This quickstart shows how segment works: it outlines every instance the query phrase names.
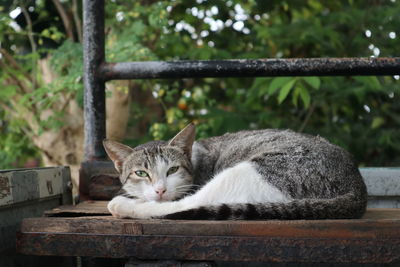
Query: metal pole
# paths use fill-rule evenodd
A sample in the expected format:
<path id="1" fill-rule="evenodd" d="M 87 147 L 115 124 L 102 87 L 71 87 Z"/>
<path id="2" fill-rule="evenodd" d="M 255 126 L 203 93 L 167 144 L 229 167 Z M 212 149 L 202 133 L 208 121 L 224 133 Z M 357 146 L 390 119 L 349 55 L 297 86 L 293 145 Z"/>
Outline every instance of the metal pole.
<path id="1" fill-rule="evenodd" d="M 104 0 L 84 0 L 83 5 L 83 38 L 84 60 L 84 85 L 85 89 L 84 98 L 84 130 L 85 134 L 84 149 L 84 161 L 101 159 L 105 159 L 106 155 L 103 147 L 102 142 L 105 137 L 106 130 L 105 121 L 105 80 L 99 74 L 99 67 L 103 64 L 105 59 L 104 24 Z"/>
<path id="2" fill-rule="evenodd" d="M 364 75 L 400 75 L 400 57 L 395 58 L 299 58 L 285 59 L 223 60 L 215 60 L 171 61 L 167 62 L 157 61 L 135 62 L 108 63 L 101 66 L 101 75 L 105 80 L 122 79 L 172 78 L 218 77 L 233 77 L 288 76 L 341 76 Z"/>

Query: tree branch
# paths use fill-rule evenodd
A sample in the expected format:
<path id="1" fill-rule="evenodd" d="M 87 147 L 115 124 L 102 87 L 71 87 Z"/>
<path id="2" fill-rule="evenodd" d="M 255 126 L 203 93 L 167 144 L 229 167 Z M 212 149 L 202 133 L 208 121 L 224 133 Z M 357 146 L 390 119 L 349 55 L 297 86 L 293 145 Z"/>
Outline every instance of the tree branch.
<path id="1" fill-rule="evenodd" d="M 18 116 L 18 114 L 14 109 L 10 108 L 7 104 L 2 101 L 0 101 L 0 106 L 5 110 L 11 114 L 13 116 Z"/>
<path id="2" fill-rule="evenodd" d="M 303 122 L 298 131 L 301 132 L 304 130 L 310 118 L 314 111 L 316 106 L 315 102 L 312 102 L 312 103 L 309 109 Z"/>
<path id="3" fill-rule="evenodd" d="M 7 70 L 9 67 L 4 62 L 0 60 L 0 66 L 5 70 L 9 77 L 12 81 L 14 85 L 16 85 L 20 88 L 20 92 L 18 93 L 25 94 L 29 92 L 30 92 L 29 88 L 23 83 L 11 72 L 7 71 Z"/>
<path id="4" fill-rule="evenodd" d="M 24 5 L 21 5 L 21 10 L 27 23 L 28 31 L 28 36 L 32 51 L 32 52 L 36 52 L 37 51 L 37 47 L 33 37 L 33 26 L 32 21 L 26 8 Z"/>
<path id="5" fill-rule="evenodd" d="M 20 116 L 17 111 L 8 106 L 7 104 L 1 101 L 0 102 L 0 107 L 1 107 L 5 110 L 11 114 L 11 116 L 16 118 L 20 117 Z M 19 126 L 22 130 L 29 138 L 33 138 L 33 133 L 26 128 L 27 127 Z"/>
<path id="6" fill-rule="evenodd" d="M 70 40 L 74 41 L 73 29 L 72 26 L 71 21 L 67 13 L 62 5 L 59 0 L 52 0 L 63 22 L 63 24 L 65 28 L 67 36 Z"/>
<path id="7" fill-rule="evenodd" d="M 60 112 L 61 110 L 61 112 L 65 110 L 68 105 L 69 105 L 71 100 L 73 100 L 74 94 L 72 93 L 70 94 L 69 95 L 65 100 L 65 101 L 59 110 Z"/>
<path id="8" fill-rule="evenodd" d="M 30 76 L 28 72 L 22 70 L 22 69 L 20 66 L 11 54 L 6 50 L 0 47 L 0 52 L 4 57 L 7 61 L 8 62 L 10 63 L 11 67 L 12 67 L 22 72 L 25 77 L 31 82 L 33 82 L 33 78 Z"/>
<path id="9" fill-rule="evenodd" d="M 21 5 L 21 10 L 27 23 L 28 31 L 28 38 L 31 46 L 32 52 L 32 53 L 36 53 L 37 51 L 37 47 L 34 39 L 33 30 L 33 26 L 32 21 L 26 8 L 24 5 Z M 32 63 L 33 77 L 32 84 L 33 82 L 33 87 L 36 87 L 36 63 L 34 58 L 32 58 Z"/>
<path id="10" fill-rule="evenodd" d="M 18 117 L 25 120 L 31 129 L 34 133 L 37 133 L 40 127 L 39 128 L 39 123 L 37 118 L 35 118 L 34 114 L 36 109 L 28 108 L 26 106 L 18 104 L 18 102 L 12 99 L 7 100 L 10 102 L 13 108 L 16 112 L 17 116 Z"/>
<path id="11" fill-rule="evenodd" d="M 78 7 L 77 0 L 73 0 L 72 6 L 74 22 L 76 27 L 79 42 L 82 43 L 82 26 L 78 11 Z"/>

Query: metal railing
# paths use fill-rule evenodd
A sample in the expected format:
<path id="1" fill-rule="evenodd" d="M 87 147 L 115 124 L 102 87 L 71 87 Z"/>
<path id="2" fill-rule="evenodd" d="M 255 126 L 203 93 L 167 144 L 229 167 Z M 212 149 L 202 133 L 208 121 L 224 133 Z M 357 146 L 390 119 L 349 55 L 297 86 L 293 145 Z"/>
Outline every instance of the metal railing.
<path id="1" fill-rule="evenodd" d="M 105 62 L 104 0 L 84 0 L 84 52 L 85 118 L 85 160 L 105 159 L 106 157 L 102 142 L 105 137 L 105 82 L 110 80 L 123 79 L 185 78 L 216 77 L 244 77 L 277 76 L 341 76 L 364 75 L 400 75 L 400 58 L 313 58 L 291 59 L 263 59 L 249 60 L 245 59 L 196 61 L 156 61 L 109 63 Z"/>

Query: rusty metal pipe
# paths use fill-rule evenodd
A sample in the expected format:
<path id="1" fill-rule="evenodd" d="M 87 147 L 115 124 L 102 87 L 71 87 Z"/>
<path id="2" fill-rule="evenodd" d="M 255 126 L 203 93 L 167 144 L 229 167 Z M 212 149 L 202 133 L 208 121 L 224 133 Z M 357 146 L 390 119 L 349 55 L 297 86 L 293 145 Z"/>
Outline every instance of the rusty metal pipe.
<path id="1" fill-rule="evenodd" d="M 99 68 L 104 61 L 105 56 L 104 31 L 104 0 L 85 0 L 83 3 L 83 38 L 84 60 L 84 85 L 85 89 L 84 96 L 84 130 L 85 134 L 84 149 L 84 156 L 85 160 L 105 159 L 106 155 L 103 147 L 102 142 L 105 137 L 105 117 L 105 82 L 100 75 Z"/>
<path id="2" fill-rule="evenodd" d="M 101 75 L 104 80 L 127 79 L 175 78 L 226 77 L 291 76 L 343 76 L 366 75 L 396 75 L 400 74 L 400 57 L 394 58 L 315 58 L 281 59 L 228 60 L 186 61 L 187 60 L 166 62 L 158 61 L 134 62 L 110 63 L 106 63 L 101 66 Z"/>

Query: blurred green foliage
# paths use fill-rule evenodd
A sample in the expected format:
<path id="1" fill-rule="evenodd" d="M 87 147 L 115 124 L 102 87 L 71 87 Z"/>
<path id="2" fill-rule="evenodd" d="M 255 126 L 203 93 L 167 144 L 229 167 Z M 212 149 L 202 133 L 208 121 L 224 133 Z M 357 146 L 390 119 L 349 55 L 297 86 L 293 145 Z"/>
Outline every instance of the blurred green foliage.
<path id="1" fill-rule="evenodd" d="M 368 1 L 355 0 L 322 2 L 317 0 L 273 1 L 254 0 L 240 1 L 201 0 L 149 1 L 115 1 L 106 1 L 106 54 L 108 62 L 147 60 L 273 58 L 398 56 L 400 19 L 400 2 L 388 0 Z M 285 128 L 320 135 L 352 152 L 362 166 L 400 166 L 400 160 L 400 100 L 399 76 L 380 76 L 344 77 L 334 77 L 221 78 L 170 80 L 143 80 L 137 82 L 143 90 L 150 90 L 163 109 L 163 117 L 154 116 L 148 123 L 149 135 L 138 136 L 132 131 L 126 141 L 133 145 L 153 139 L 168 139 L 191 120 L 197 123 L 198 139 L 242 129 Z M 54 48 L 47 48 L 46 53 L 53 54 L 53 64 L 61 78 L 59 87 L 43 88 L 44 91 L 59 88 L 69 88 L 80 102 L 82 94 L 80 44 L 65 41 L 62 29 L 55 23 L 49 23 L 47 28 L 38 33 L 44 43 L 51 38 Z M 143 103 L 135 102 L 132 108 L 132 129 L 146 119 L 151 112 Z M 22 41 L 4 41 L 8 32 L 0 30 L 2 42 L 22 46 Z M 40 90 L 28 97 L 26 101 L 41 101 Z M 14 88 L 1 89 L 2 98 L 13 93 Z M 35 8 L 41 19 L 55 14 L 40 12 L 40 6 Z M 11 18 L 1 19 L 0 26 L 3 30 Z M 6 112 L 2 112 L 0 120 L 6 120 Z M 51 107 L 51 98 L 43 102 Z M 28 146 L 26 141 L 21 147 Z"/>
<path id="2" fill-rule="evenodd" d="M 83 57 L 81 44 L 68 40 L 63 32 L 64 28 L 58 16 L 56 9 L 51 1 L 17 1 L 5 0 L 0 5 L 0 85 L 0 169 L 22 167 L 27 160 L 34 158 L 40 158 L 40 151 L 33 144 L 31 139 L 49 129 L 57 131 L 64 125 L 64 111 L 67 107 L 67 99 L 75 98 L 82 107 L 83 103 L 82 65 Z M 42 74 L 39 68 L 40 60 L 45 58 L 51 56 L 52 73 Z M 51 84 L 44 81 L 46 75 L 50 77 L 54 73 L 57 77 Z M 30 22 L 26 19 L 26 15 L 30 17 Z"/>

